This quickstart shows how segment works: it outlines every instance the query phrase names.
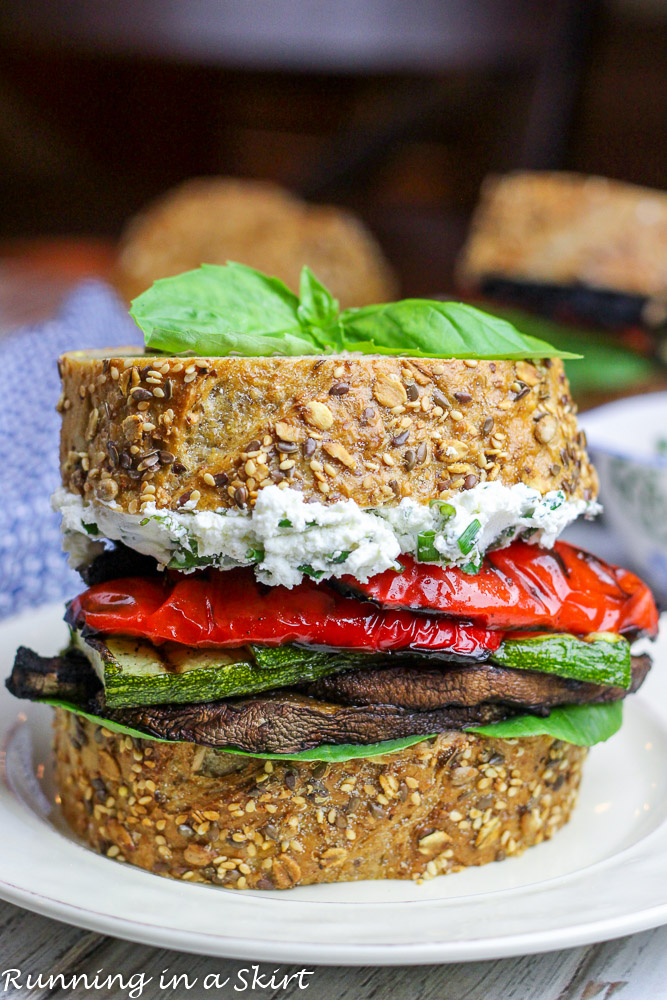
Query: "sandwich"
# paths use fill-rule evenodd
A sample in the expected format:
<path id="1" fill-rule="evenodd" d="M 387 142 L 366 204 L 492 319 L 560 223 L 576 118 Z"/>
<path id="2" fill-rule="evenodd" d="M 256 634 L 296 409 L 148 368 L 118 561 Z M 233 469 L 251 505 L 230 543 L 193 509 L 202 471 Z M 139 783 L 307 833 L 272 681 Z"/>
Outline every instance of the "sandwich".
<path id="1" fill-rule="evenodd" d="M 20 648 L 7 686 L 14 695 L 55 707 L 55 776 L 64 817 L 80 839 L 102 854 L 172 878 L 242 889 L 280 889 L 311 883 L 381 878 L 424 879 L 512 856 L 552 836 L 571 816 L 588 747 L 613 735 L 621 725 L 623 700 L 644 681 L 651 659 L 634 651 L 635 638 L 657 634 L 657 609 L 647 586 L 633 574 L 559 540 L 565 526 L 598 513 L 597 486 L 558 351 L 462 303 L 411 300 L 344 311 L 306 267 L 298 296 L 277 280 L 238 264 L 208 266 L 159 282 L 133 302 L 132 314 L 146 337 L 146 350 L 77 351 L 61 357 L 61 486 L 52 501 L 62 515 L 64 547 L 83 578 L 82 591 L 66 607 L 71 643 L 53 658 Z"/>
<path id="2" fill-rule="evenodd" d="M 556 172 L 518 172 L 488 179 L 483 186 L 480 202 L 473 216 L 470 235 L 458 261 L 458 277 L 463 288 L 491 300 L 497 300 L 557 319 L 621 333 L 629 346 L 647 351 L 653 348 L 651 335 L 667 329 L 667 277 L 663 264 L 667 247 L 667 193 L 604 178 Z"/>
<path id="3" fill-rule="evenodd" d="M 396 297 L 397 279 L 375 238 L 356 215 L 338 206 L 307 203 L 285 188 L 271 182 L 227 177 L 202 177 L 190 179 L 167 191 L 129 220 L 122 233 L 114 278 L 117 289 L 129 302 L 158 280 L 197 267 L 202 260 L 222 265 L 230 258 L 281 278 L 291 288 L 298 289 L 302 264 L 309 265 L 336 295 L 344 306 L 360 306 Z"/>

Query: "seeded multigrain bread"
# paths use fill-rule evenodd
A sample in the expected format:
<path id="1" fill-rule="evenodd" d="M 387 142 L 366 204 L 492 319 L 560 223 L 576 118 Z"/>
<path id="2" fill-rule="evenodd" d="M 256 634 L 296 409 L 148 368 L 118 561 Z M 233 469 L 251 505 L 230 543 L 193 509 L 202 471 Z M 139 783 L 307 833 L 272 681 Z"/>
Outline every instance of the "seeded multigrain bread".
<path id="1" fill-rule="evenodd" d="M 211 882 L 233 888 L 283 889 L 302 884 L 384 878 L 422 879 L 513 856 L 551 836 L 568 821 L 576 799 L 585 749 L 544 736 L 517 740 L 490 739 L 452 731 L 398 753 L 337 764 L 268 761 L 232 756 L 188 744 L 167 744 L 117 735 L 64 710 L 55 710 L 56 778 L 64 814 L 73 831 L 98 852 L 160 874 L 187 881 Z"/>
<path id="2" fill-rule="evenodd" d="M 510 486 L 520 481 L 541 491 L 561 488 L 568 497 L 592 498 L 598 486 L 577 422 L 562 361 L 473 361 L 345 356 L 289 358 L 181 358 L 126 355 L 118 352 L 71 352 L 60 359 L 63 392 L 58 406 L 62 414 L 61 463 L 63 485 L 72 492 L 117 505 L 117 509 L 133 513 L 147 500 L 167 509 L 211 509 L 252 505 L 261 487 L 275 481 L 300 490 L 306 499 L 354 499 L 362 508 L 394 503 L 407 495 L 422 502 L 495 480 Z"/>
<path id="3" fill-rule="evenodd" d="M 280 278 L 297 292 L 302 265 L 308 265 L 340 301 L 343 308 L 387 301 L 396 297 L 397 281 L 376 240 L 356 216 L 338 207 L 306 203 L 282 187 L 268 182 L 222 177 L 204 177 L 190 180 L 166 193 L 130 221 L 122 236 L 115 278 L 119 290 L 129 300 L 149 288 L 155 280 L 199 267 L 202 262 L 222 265 L 232 259 Z"/>
<path id="4" fill-rule="evenodd" d="M 667 193 L 602 178 L 565 173 L 540 173 L 518 172 L 499 177 L 491 177 L 483 185 L 480 201 L 473 218 L 470 235 L 459 262 L 459 275 L 465 286 L 478 288 L 490 277 L 565 285 L 579 284 L 663 301 L 667 301 Z"/>

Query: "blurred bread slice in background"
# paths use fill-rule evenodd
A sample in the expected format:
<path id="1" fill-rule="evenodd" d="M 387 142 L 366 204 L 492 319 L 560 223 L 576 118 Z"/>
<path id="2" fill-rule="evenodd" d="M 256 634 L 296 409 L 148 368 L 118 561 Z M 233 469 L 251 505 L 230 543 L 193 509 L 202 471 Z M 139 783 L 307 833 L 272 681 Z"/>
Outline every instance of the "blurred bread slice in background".
<path id="1" fill-rule="evenodd" d="M 228 260 L 238 261 L 278 277 L 297 292 L 301 268 L 306 263 L 339 300 L 342 308 L 386 301 L 398 296 L 397 279 L 374 237 L 353 214 L 334 206 L 308 204 L 274 183 L 218 177 L 192 179 L 167 192 L 130 220 L 121 238 L 115 281 L 117 288 L 128 301 L 137 296 L 158 279 L 198 267 L 202 262 L 223 264 Z"/>
<path id="2" fill-rule="evenodd" d="M 471 227 L 470 235 L 458 265 L 462 278 L 476 282 L 484 275 L 497 275 L 564 284 L 578 283 L 648 296 L 667 295 L 667 193 L 604 178 L 557 172 L 518 172 L 485 180 Z"/>
<path id="3" fill-rule="evenodd" d="M 667 193 L 596 176 L 551 172 L 518 172 L 486 179 L 472 221 L 469 236 L 458 260 L 457 273 L 461 288 L 531 308 L 546 315 L 585 321 L 609 329 L 633 326 L 659 329 L 667 320 Z"/>
<path id="4" fill-rule="evenodd" d="M 485 179 L 465 244 L 459 256 L 456 271 L 458 288 L 483 308 L 514 323 L 522 331 L 583 357 L 565 365 L 574 397 L 584 409 L 633 392 L 664 388 L 667 375 L 667 214 L 667 193 L 606 178 L 572 173 L 519 171 Z"/>

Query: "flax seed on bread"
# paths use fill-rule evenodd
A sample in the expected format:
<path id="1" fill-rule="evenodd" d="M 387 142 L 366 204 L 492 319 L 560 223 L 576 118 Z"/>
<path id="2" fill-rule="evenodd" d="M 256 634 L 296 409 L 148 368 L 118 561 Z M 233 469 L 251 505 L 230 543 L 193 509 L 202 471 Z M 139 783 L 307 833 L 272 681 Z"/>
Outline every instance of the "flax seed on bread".
<path id="1" fill-rule="evenodd" d="M 560 488 L 568 497 L 589 499 L 596 495 L 597 481 L 576 422 L 576 412 L 561 361 L 474 361 L 347 356 L 248 358 L 188 358 L 142 355 L 116 349 L 108 352 L 71 352 L 60 359 L 63 390 L 59 406 L 63 419 L 60 456 L 63 485 L 72 492 L 117 505 L 117 509 L 136 514 L 147 495 L 161 508 L 204 510 L 252 506 L 259 490 L 268 483 L 282 483 L 324 503 L 352 497 L 362 508 L 394 504 L 407 495 L 420 502 L 462 491 L 489 479 L 508 485 L 522 482 L 543 492 Z"/>
<path id="2" fill-rule="evenodd" d="M 65 817 L 74 832 L 96 851 L 168 877 L 235 888 L 280 889 L 315 883 L 383 878 L 424 879 L 516 855 L 550 837 L 567 822 L 575 803 L 586 749 L 543 736 L 514 740 L 492 739 L 461 732 L 448 732 L 394 754 L 333 764 L 255 759 L 216 752 L 191 744 L 173 744 L 135 739 L 111 732 L 67 711 L 55 710 L 56 780 Z"/>

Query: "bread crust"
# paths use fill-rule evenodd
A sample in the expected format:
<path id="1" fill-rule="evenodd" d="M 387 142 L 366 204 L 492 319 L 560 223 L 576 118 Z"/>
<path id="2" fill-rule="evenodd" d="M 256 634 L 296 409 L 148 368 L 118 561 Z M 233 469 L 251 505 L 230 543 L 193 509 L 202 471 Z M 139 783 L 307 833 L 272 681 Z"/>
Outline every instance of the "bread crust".
<path id="1" fill-rule="evenodd" d="M 60 455 L 63 486 L 87 499 L 113 503 L 120 510 L 136 514 L 147 501 L 167 509 L 213 509 L 252 506 L 261 487 L 277 481 L 302 492 L 305 498 L 327 503 L 352 497 L 362 508 L 395 504 L 408 495 L 418 503 L 460 492 L 488 479 L 511 485 L 522 482 L 543 492 L 561 488 L 568 497 L 591 499 L 597 492 L 597 478 L 588 458 L 561 361 L 473 361 L 345 356 L 289 358 L 203 358 L 145 357 L 117 352 L 72 352 L 59 359 L 63 390 L 59 405 L 63 417 Z"/>
<path id="2" fill-rule="evenodd" d="M 302 267 L 306 263 L 333 293 L 343 308 L 392 300 L 397 294 L 397 280 L 378 243 L 358 218 L 337 206 L 308 204 L 285 189 L 270 182 L 220 177 L 203 177 L 190 180 L 165 193 L 131 220 L 122 236 L 115 278 L 120 291 L 129 301 L 151 286 L 155 280 L 199 267 L 202 262 L 224 265 L 230 259 L 279 277 L 296 292 Z"/>
<path id="3" fill-rule="evenodd" d="M 667 193 L 602 178 L 566 173 L 518 172 L 485 180 L 472 222 L 470 234 L 459 261 L 458 273 L 463 285 L 477 288 L 485 277 L 501 277 L 563 285 L 579 284 L 658 299 L 667 297 Z"/>
<path id="4" fill-rule="evenodd" d="M 395 754 L 337 764 L 271 761 L 220 754 L 192 744 L 167 744 L 117 735 L 59 708 L 55 715 L 56 780 L 65 818 L 75 833 L 96 851 L 162 875 L 186 881 L 215 883 L 229 888 L 280 889 L 315 883 L 387 878 L 420 880 L 516 855 L 552 836 L 569 818 L 576 799 L 586 749 L 543 736 L 507 741 L 451 731 Z"/>

